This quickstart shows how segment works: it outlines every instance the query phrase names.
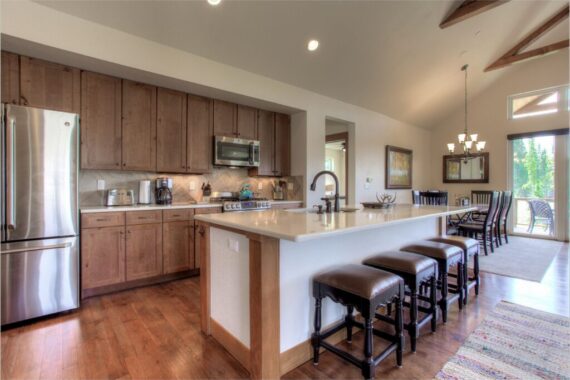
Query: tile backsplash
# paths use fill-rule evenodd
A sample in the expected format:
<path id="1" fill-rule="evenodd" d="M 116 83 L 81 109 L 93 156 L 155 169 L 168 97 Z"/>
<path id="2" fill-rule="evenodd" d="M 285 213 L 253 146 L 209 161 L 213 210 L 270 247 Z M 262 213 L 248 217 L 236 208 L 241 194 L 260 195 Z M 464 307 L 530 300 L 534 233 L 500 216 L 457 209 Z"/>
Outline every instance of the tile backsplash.
<path id="1" fill-rule="evenodd" d="M 276 178 L 249 178 L 247 169 L 237 169 L 215 168 L 211 174 L 199 175 L 166 174 L 138 172 L 99 170 L 81 170 L 79 177 L 79 197 L 81 206 L 97 206 L 104 205 L 106 191 L 97 191 L 97 180 L 105 180 L 105 189 L 118 188 L 126 188 L 135 190 L 136 199 L 138 200 L 139 180 L 153 180 L 159 177 L 169 177 L 173 179 L 173 202 L 202 201 L 201 185 L 208 181 L 212 187 L 212 191 L 239 191 L 243 184 L 249 183 L 256 196 L 272 199 L 273 183 Z M 293 190 L 285 190 L 285 200 L 303 200 L 303 176 L 292 176 L 281 179 L 293 184 Z M 152 196 L 154 202 L 154 182 L 152 182 Z M 194 182 L 195 190 L 190 191 L 190 185 Z M 263 188 L 258 191 L 258 186 L 261 182 Z"/>

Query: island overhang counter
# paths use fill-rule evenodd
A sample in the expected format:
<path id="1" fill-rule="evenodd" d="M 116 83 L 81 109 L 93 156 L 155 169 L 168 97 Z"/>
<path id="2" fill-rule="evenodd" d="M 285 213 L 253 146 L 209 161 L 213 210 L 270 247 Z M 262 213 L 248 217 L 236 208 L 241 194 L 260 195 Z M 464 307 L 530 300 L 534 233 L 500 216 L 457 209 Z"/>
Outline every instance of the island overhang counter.
<path id="1" fill-rule="evenodd" d="M 252 378 L 278 378 L 311 358 L 310 338 L 314 311 L 311 290 L 312 276 L 338 264 L 360 263 L 366 258 L 380 252 L 397 249 L 408 243 L 445 234 L 446 216 L 474 211 L 470 206 L 437 206 L 400 204 L 388 209 L 366 209 L 348 213 L 318 214 L 309 210 L 277 210 L 201 215 L 194 217 L 198 224 L 198 244 L 201 257 L 201 327 L 204 334 L 211 335 L 231 353 L 249 371 Z M 323 299 L 323 327 L 335 323 L 344 317 L 344 307 Z M 343 339 L 340 331 L 332 340 Z"/>

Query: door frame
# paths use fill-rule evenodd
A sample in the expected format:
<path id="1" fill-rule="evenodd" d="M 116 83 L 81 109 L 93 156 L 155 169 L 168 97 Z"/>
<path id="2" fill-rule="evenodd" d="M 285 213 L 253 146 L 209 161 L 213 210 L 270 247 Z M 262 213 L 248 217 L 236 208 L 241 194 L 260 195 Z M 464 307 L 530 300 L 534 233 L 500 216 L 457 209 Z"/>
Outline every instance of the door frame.
<path id="1" fill-rule="evenodd" d="M 347 202 L 349 195 L 349 176 L 350 170 L 348 165 L 349 161 L 349 132 L 343 132 L 327 135 L 326 134 L 325 140 L 325 144 L 332 142 L 344 141 L 345 143 L 345 201 Z"/>

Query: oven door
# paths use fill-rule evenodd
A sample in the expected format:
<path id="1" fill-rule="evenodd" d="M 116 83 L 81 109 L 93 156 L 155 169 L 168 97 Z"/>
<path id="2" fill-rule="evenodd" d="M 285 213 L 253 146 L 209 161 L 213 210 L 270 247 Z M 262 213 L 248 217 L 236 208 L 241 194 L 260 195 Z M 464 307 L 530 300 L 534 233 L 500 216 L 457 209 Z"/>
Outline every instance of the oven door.
<path id="1" fill-rule="evenodd" d="M 215 138 L 215 155 L 214 164 L 221 166 L 254 167 L 258 167 L 260 162 L 260 145 L 259 141 L 233 138 L 229 137 L 217 136 Z"/>

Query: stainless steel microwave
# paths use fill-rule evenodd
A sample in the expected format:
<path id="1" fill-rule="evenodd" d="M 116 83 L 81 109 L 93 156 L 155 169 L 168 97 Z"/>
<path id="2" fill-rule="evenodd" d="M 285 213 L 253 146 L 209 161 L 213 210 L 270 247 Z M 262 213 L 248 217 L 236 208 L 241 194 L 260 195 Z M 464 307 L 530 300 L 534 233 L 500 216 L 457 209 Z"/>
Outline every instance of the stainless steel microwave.
<path id="1" fill-rule="evenodd" d="M 214 165 L 225 166 L 248 167 L 258 167 L 260 164 L 260 142 L 256 140 L 251 140 L 228 137 L 220 136 L 215 136 L 214 159 Z"/>

